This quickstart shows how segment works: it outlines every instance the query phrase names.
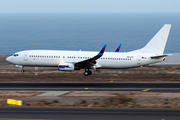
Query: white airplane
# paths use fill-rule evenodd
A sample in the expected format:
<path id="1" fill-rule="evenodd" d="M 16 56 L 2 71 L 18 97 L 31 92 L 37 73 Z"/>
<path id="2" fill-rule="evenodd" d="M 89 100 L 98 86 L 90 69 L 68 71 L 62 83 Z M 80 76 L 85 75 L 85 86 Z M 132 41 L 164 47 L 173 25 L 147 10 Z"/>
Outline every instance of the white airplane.
<path id="1" fill-rule="evenodd" d="M 124 53 L 118 52 L 104 52 L 106 47 L 106 45 L 104 45 L 104 46 L 100 52 L 84 51 L 72 51 L 50 50 L 29 50 L 17 52 L 11 56 L 7 57 L 6 60 L 11 63 L 16 65 L 22 67 L 21 73 L 22 72 L 24 72 L 23 67 L 26 66 L 48 67 L 56 67 L 61 71 L 72 71 L 76 70 L 85 69 L 84 74 L 86 76 L 91 75 L 92 73 L 90 69 L 116 69 L 127 68 L 138 67 L 148 65 L 154 63 L 160 62 L 165 60 L 166 55 L 163 54 L 165 46 L 167 41 L 171 26 L 170 24 L 165 24 L 153 38 L 148 42 L 146 46 L 142 48 L 137 50 Z"/>

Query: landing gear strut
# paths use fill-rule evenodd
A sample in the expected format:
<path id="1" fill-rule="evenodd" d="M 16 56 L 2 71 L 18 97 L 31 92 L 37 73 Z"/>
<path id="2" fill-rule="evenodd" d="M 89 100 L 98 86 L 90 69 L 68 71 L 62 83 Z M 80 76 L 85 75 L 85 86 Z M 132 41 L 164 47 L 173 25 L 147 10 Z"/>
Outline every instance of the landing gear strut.
<path id="1" fill-rule="evenodd" d="M 23 74 L 24 70 L 23 68 L 25 67 L 22 67 L 21 71 Z"/>
<path id="2" fill-rule="evenodd" d="M 88 70 L 90 69 L 85 69 L 84 75 L 87 76 L 92 74 L 92 71 Z"/>

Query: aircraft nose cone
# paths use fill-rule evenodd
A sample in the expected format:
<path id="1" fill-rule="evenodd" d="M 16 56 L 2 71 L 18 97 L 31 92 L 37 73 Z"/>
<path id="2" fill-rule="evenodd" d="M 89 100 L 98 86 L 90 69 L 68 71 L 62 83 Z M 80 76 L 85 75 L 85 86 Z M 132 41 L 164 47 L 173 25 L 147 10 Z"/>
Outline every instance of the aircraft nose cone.
<path id="1" fill-rule="evenodd" d="M 6 61 L 11 62 L 11 56 L 9 57 L 8 58 L 7 56 Z"/>

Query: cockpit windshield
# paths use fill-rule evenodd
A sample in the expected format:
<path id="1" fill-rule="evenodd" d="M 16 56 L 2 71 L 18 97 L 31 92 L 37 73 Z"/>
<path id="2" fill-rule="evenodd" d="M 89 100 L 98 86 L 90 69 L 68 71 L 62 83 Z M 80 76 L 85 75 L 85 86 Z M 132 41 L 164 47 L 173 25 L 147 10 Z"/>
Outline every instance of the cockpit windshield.
<path id="1" fill-rule="evenodd" d="M 19 55 L 17 54 L 13 54 L 14 57 L 15 55 L 15 57 Z"/>

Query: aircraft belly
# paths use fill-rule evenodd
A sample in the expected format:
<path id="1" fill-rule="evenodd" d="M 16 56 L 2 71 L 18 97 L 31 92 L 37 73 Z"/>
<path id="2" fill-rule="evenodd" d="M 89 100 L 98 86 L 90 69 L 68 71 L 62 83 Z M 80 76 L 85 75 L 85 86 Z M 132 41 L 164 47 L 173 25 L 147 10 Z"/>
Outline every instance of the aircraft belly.
<path id="1" fill-rule="evenodd" d="M 48 61 L 39 62 L 38 65 L 41 66 L 57 66 L 58 68 L 58 62 L 54 60 L 46 60 Z"/>
<path id="2" fill-rule="evenodd" d="M 44 60 L 40 59 L 33 59 L 30 63 L 30 65 L 34 66 L 47 67 L 53 67 L 58 66 L 58 61 L 53 60 L 49 59 L 50 60 L 45 59 L 47 60 L 43 59 Z"/>
<path id="3" fill-rule="evenodd" d="M 98 65 L 99 63 L 102 67 L 103 68 L 109 68 L 109 69 L 113 68 L 117 69 L 124 68 L 132 67 L 136 67 L 138 65 L 133 61 L 110 61 L 108 62 L 99 62 Z"/>

